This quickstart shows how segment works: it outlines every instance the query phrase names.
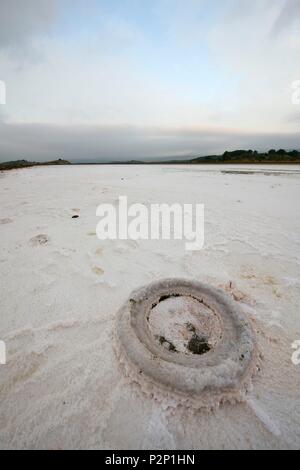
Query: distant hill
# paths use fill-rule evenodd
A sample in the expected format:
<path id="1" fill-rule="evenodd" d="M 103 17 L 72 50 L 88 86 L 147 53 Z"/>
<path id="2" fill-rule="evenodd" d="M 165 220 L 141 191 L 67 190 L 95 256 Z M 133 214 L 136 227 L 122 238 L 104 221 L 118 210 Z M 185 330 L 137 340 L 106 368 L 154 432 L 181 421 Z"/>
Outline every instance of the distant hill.
<path id="1" fill-rule="evenodd" d="M 118 161 L 102 163 L 101 164 L 117 164 L 117 165 L 124 164 L 130 165 L 145 164 L 149 164 L 153 165 L 158 164 L 235 164 L 256 164 L 260 163 L 271 164 L 300 164 L 300 151 L 297 150 L 287 151 L 283 149 L 277 150 L 272 149 L 267 152 L 261 153 L 251 150 L 243 150 L 227 151 L 220 155 L 200 156 L 196 156 L 192 158 L 189 156 L 179 159 L 170 159 L 166 160 L 162 159 L 153 161 L 149 160 L 145 161 L 129 160 L 131 161 Z M 100 164 L 96 162 L 92 164 Z"/>
<path id="2" fill-rule="evenodd" d="M 207 163 L 245 163 L 249 164 L 254 163 L 300 163 L 300 152 L 296 150 L 291 151 L 287 151 L 283 149 L 278 150 L 271 150 L 266 153 L 258 153 L 257 151 L 249 150 L 238 150 L 229 152 L 227 151 L 222 155 L 217 155 L 202 157 L 197 157 L 187 161 L 192 164 Z"/>
<path id="3" fill-rule="evenodd" d="M 124 161 L 100 162 L 87 162 L 73 163 L 77 165 L 122 165 L 145 165 L 149 164 L 153 165 L 158 164 L 260 164 L 300 164 L 300 151 L 298 150 L 287 151 L 283 149 L 277 150 L 272 149 L 267 152 L 260 153 L 254 150 L 244 150 L 226 151 L 221 155 L 199 156 L 189 157 L 178 159 L 161 160 L 149 161 L 140 161 L 136 160 Z M 24 160 L 22 160 L 0 163 L 0 170 L 6 170 L 36 166 L 55 165 L 70 165 L 71 162 L 61 159 L 47 162 L 31 162 Z"/>
<path id="4" fill-rule="evenodd" d="M 68 160 L 59 159 L 57 160 L 46 162 L 32 162 L 25 160 L 10 161 L 8 162 L 0 163 L 0 171 L 13 169 L 30 167 L 35 166 L 57 165 L 67 165 L 71 164 Z"/>

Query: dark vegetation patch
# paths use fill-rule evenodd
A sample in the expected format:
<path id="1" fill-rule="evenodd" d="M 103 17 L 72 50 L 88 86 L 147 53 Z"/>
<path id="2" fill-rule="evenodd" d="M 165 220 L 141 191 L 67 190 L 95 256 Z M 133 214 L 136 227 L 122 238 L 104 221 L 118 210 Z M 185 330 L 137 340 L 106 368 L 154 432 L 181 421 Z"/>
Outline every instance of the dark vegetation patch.
<path id="1" fill-rule="evenodd" d="M 207 339 L 198 335 L 195 333 L 189 341 L 187 346 L 188 350 L 195 354 L 201 355 L 209 351 L 211 348 L 207 341 Z"/>
<path id="2" fill-rule="evenodd" d="M 173 343 L 168 340 L 163 336 L 159 336 L 159 338 L 158 338 L 161 345 L 167 345 L 169 351 L 173 352 L 177 352 L 176 348 L 175 347 L 173 344 Z"/>
<path id="3" fill-rule="evenodd" d="M 196 332 L 196 328 L 195 327 L 192 323 L 188 322 L 187 321 L 186 326 L 187 330 L 194 333 Z"/>
<path id="4" fill-rule="evenodd" d="M 22 168 L 37 166 L 60 165 L 68 165 L 72 164 L 69 161 L 61 159 L 56 160 L 47 162 L 31 162 L 26 160 L 22 160 L 12 161 L 0 163 L 0 171 L 7 170 Z"/>

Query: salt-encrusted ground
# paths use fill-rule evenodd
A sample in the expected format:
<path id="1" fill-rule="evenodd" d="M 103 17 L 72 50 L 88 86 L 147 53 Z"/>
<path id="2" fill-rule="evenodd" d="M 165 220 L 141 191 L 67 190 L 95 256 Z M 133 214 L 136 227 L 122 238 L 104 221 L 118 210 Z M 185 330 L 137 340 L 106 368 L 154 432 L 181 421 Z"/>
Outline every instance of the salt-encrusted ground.
<path id="1" fill-rule="evenodd" d="M 292 363 L 292 343 L 300 337 L 300 209 L 300 167 L 252 167 L 249 175 L 245 166 L 237 167 L 219 166 L 72 166 L 23 169 L 0 174 L 0 338 L 7 344 L 7 365 L 0 365 L 0 448 L 103 448 L 107 449 L 264 448 L 296 448 L 300 446 L 300 367 Z M 113 338 L 115 313 L 134 289 L 153 280 L 167 277 L 182 277 L 196 279 L 223 287 L 234 296 L 254 322 L 263 358 L 260 372 L 256 376 L 246 402 L 238 405 L 226 405 L 212 412 L 176 408 L 176 403 L 160 403 L 145 396 L 123 376 L 115 355 Z M 183 241 L 99 241 L 95 234 L 97 219 L 95 212 L 100 203 L 117 203 L 119 195 L 127 195 L 130 203 L 205 203 L 205 248 L 198 252 L 186 252 Z"/>

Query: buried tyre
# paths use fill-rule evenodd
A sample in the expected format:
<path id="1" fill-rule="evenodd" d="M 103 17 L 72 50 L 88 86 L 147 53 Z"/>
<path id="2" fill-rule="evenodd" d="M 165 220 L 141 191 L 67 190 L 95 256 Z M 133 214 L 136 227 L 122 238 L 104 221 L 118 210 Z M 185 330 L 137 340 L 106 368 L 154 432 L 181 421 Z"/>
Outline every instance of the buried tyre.
<path id="1" fill-rule="evenodd" d="M 257 367 L 258 358 L 256 341 L 252 325 L 237 303 L 220 290 L 199 282 L 180 279 L 167 279 L 154 282 L 133 292 L 128 300 L 118 313 L 116 330 L 119 356 L 127 371 L 144 389 L 156 395 L 165 394 L 177 398 L 182 402 L 192 400 L 200 406 L 210 406 L 226 401 L 241 400 L 249 385 L 252 376 Z"/>

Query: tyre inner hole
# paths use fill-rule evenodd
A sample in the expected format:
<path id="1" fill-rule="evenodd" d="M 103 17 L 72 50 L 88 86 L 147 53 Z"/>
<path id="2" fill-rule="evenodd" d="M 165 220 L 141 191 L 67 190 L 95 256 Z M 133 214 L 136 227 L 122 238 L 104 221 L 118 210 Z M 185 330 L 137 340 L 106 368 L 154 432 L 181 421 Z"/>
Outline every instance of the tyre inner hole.
<path id="1" fill-rule="evenodd" d="M 215 312 L 202 302 L 193 297 L 186 295 L 173 294 L 173 295 L 161 297 L 158 303 L 153 306 L 148 317 L 148 322 L 150 331 L 156 342 L 165 349 L 173 353 L 179 353 L 189 355 L 195 354 L 202 355 L 214 348 L 222 336 L 222 330 L 220 318 Z"/>

